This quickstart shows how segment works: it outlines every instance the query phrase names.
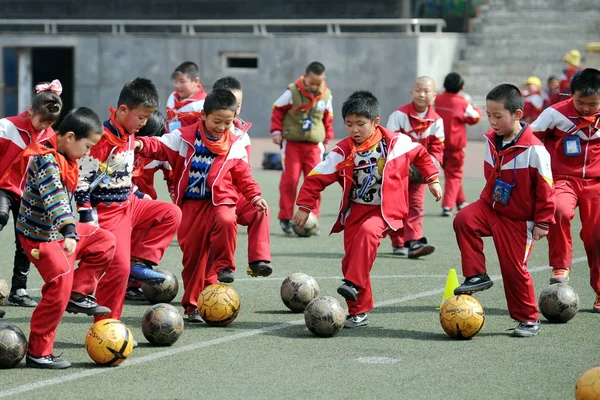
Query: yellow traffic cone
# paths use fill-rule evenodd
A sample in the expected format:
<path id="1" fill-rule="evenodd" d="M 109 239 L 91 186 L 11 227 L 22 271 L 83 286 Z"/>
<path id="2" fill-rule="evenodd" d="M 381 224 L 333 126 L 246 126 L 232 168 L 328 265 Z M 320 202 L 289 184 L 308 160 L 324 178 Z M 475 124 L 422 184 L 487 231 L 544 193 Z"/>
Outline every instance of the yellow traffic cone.
<path id="1" fill-rule="evenodd" d="M 458 279 L 456 269 L 450 269 L 448 273 L 447 281 L 440 306 L 441 307 L 445 301 L 454 296 L 454 290 L 460 286 Z"/>

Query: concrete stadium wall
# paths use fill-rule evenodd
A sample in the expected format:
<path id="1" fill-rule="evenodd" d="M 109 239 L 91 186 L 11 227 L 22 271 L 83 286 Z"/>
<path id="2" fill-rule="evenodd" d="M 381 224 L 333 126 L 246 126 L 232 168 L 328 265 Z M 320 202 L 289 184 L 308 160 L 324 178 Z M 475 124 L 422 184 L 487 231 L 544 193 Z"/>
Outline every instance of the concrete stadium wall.
<path id="1" fill-rule="evenodd" d="M 162 110 L 171 89 L 170 73 L 181 61 L 190 60 L 198 63 L 201 73 L 201 80 L 208 91 L 216 79 L 226 75 L 236 76 L 243 83 L 245 99 L 241 117 L 254 123 L 252 136 L 268 136 L 272 103 L 285 89 L 288 83 L 293 81 L 301 74 L 308 63 L 315 60 L 323 62 L 327 69 L 327 83 L 333 92 L 335 112 L 339 117 L 335 119 L 336 137 L 345 135 L 340 113 L 342 101 L 353 91 L 363 89 L 372 91 L 381 101 L 383 123 L 394 109 L 410 100 L 410 90 L 415 77 L 426 74 L 431 75 L 440 88 L 445 74 L 449 73 L 465 38 L 456 34 L 423 34 L 417 37 L 392 35 L 376 37 L 330 37 L 326 36 L 280 37 L 191 38 L 187 37 L 148 37 L 97 35 L 64 36 L 30 35 L 0 35 L 0 50 L 4 47 L 74 47 L 75 92 L 74 105 L 91 107 L 104 117 L 109 106 L 114 106 L 123 83 L 138 76 L 143 76 L 152 79 L 159 89 Z M 258 69 L 229 69 L 224 65 L 222 53 L 256 53 L 258 60 Z"/>

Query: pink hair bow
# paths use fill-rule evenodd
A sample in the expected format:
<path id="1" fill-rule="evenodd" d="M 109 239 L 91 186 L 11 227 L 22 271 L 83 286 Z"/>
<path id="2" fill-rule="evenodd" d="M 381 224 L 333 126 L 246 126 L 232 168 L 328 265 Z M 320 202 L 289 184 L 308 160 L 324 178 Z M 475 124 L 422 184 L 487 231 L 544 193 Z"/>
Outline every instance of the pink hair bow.
<path id="1" fill-rule="evenodd" d="M 60 96 L 62 92 L 62 86 L 61 82 L 57 79 L 56 79 L 52 81 L 53 82 L 38 84 L 35 88 L 36 94 L 49 90 L 56 94 Z"/>

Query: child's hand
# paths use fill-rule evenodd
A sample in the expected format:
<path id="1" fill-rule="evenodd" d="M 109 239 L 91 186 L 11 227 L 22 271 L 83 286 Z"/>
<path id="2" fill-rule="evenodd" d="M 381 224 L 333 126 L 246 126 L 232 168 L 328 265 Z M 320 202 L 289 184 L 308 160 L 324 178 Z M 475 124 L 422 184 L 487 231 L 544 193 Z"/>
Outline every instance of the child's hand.
<path id="1" fill-rule="evenodd" d="M 442 190 L 441 186 L 439 182 L 438 182 L 427 185 L 429 186 L 429 190 L 434 197 L 435 197 L 436 201 L 440 201 L 442 197 Z"/>
<path id="2" fill-rule="evenodd" d="M 71 238 L 65 238 L 64 241 L 63 245 L 63 249 L 66 253 L 68 256 L 72 256 L 76 250 L 77 242 L 75 239 Z"/>
<path id="3" fill-rule="evenodd" d="M 281 133 L 282 132 L 274 132 L 272 135 L 272 139 L 273 143 L 279 146 L 281 146 L 281 144 L 283 140 Z"/>
<path id="4" fill-rule="evenodd" d="M 134 143 L 134 151 L 137 152 L 141 151 L 143 148 L 143 142 L 139 141 L 140 140 L 135 140 Z"/>
<path id="5" fill-rule="evenodd" d="M 254 205 L 255 206 L 259 208 L 266 214 L 268 213 L 268 205 L 266 201 L 262 198 L 261 198 L 255 202 Z"/>
<path id="6" fill-rule="evenodd" d="M 548 232 L 548 231 L 543 229 L 536 226 L 535 226 L 533 230 L 533 239 L 537 241 L 547 236 Z"/>
<path id="7" fill-rule="evenodd" d="M 293 218 L 294 222 L 299 229 L 302 229 L 306 222 L 309 216 L 308 212 L 302 210 L 298 210 L 294 216 Z"/>

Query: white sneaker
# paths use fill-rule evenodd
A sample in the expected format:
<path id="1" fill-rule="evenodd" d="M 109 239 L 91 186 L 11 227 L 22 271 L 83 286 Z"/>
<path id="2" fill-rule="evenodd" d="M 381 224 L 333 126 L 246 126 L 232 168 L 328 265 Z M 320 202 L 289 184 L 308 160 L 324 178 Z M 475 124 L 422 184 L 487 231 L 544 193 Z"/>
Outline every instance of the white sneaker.
<path id="1" fill-rule="evenodd" d="M 392 251 L 393 254 L 396 255 L 403 256 L 407 256 L 408 254 L 409 249 L 406 247 L 394 247 Z"/>

